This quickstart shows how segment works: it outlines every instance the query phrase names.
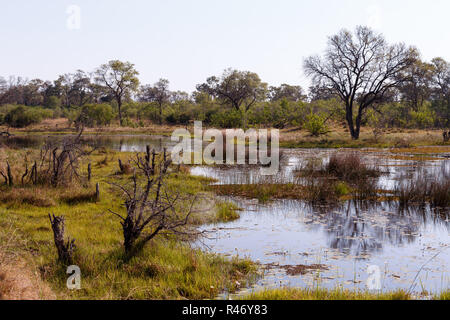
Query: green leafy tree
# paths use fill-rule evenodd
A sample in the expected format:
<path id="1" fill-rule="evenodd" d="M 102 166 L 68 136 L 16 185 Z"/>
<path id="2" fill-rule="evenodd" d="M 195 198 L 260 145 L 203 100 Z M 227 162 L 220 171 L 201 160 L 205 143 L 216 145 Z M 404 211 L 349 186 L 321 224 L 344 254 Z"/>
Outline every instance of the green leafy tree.
<path id="1" fill-rule="evenodd" d="M 107 87 L 111 95 L 113 96 L 117 103 L 118 109 L 119 121 L 121 126 L 123 125 L 122 110 L 122 106 L 124 98 L 130 96 L 137 91 L 139 84 L 139 80 L 137 77 L 139 74 L 134 67 L 134 64 L 117 60 L 113 60 L 101 66 L 96 70 L 96 82 Z"/>
<path id="2" fill-rule="evenodd" d="M 208 78 L 206 82 L 197 86 L 198 91 L 207 93 L 221 102 L 221 103 L 230 105 L 237 111 L 242 111 L 244 115 L 243 120 L 243 126 L 246 127 L 246 113 L 256 102 L 265 100 L 267 89 L 267 84 L 262 82 L 258 75 L 252 72 L 228 69 L 219 77 L 215 76 Z"/>
<path id="3" fill-rule="evenodd" d="M 88 127 L 103 126 L 109 125 L 115 116 L 114 112 L 112 108 L 109 104 L 90 104 L 83 106 L 79 115 L 75 121 L 75 124 L 79 127 L 84 126 Z"/>
<path id="4" fill-rule="evenodd" d="M 163 107 L 169 103 L 171 98 L 172 94 L 169 89 L 169 81 L 165 79 L 161 79 L 152 86 L 148 85 L 144 86 L 140 89 L 140 100 L 144 102 L 153 102 L 157 104 L 159 111 L 159 123 L 161 126 L 163 119 Z"/>

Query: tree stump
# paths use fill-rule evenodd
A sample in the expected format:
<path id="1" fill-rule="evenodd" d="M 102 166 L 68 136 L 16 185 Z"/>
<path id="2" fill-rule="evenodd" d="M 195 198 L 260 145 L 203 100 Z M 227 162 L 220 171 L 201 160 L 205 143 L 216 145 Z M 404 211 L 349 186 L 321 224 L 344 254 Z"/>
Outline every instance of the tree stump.
<path id="1" fill-rule="evenodd" d="M 60 217 L 53 215 L 53 218 L 49 213 L 49 217 L 53 232 L 54 236 L 54 242 L 57 249 L 59 261 L 66 263 L 70 265 L 73 263 L 73 256 L 75 248 L 76 248 L 75 243 L 75 239 L 68 238 L 67 242 L 64 241 L 65 231 L 65 217 Z"/>
<path id="2" fill-rule="evenodd" d="M 88 166 L 88 179 L 89 183 L 91 181 L 92 169 L 91 163 L 89 163 Z"/>
<path id="3" fill-rule="evenodd" d="M 99 201 L 100 199 L 100 192 L 99 183 L 97 183 L 96 186 L 96 201 Z"/>

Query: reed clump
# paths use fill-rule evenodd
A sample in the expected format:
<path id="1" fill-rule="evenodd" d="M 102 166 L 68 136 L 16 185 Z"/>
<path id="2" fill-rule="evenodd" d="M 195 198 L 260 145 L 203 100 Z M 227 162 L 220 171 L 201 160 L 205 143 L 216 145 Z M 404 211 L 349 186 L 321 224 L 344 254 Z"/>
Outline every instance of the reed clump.
<path id="1" fill-rule="evenodd" d="M 442 178 L 429 179 L 428 180 L 424 174 L 419 174 L 410 179 L 405 177 L 401 177 L 399 182 L 395 186 L 394 194 L 398 199 L 400 206 L 421 205 L 428 203 L 433 207 L 446 208 L 450 207 L 450 178 L 444 175 Z"/>

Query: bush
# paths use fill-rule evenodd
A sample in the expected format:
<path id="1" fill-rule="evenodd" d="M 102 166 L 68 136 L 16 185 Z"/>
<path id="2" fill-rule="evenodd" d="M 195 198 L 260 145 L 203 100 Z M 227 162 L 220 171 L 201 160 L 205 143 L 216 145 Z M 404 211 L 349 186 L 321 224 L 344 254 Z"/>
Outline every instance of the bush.
<path id="1" fill-rule="evenodd" d="M 54 109 L 59 108 L 61 105 L 61 99 L 55 96 L 50 96 L 49 98 L 48 96 L 46 103 L 45 101 L 45 106 L 49 108 Z"/>
<path id="2" fill-rule="evenodd" d="M 350 182 L 357 182 L 363 180 L 367 178 L 376 178 L 381 174 L 377 168 L 371 168 L 363 163 L 360 157 L 357 153 L 336 153 L 331 156 L 328 164 L 325 169 L 328 174 L 337 178 L 343 181 Z"/>
<path id="3" fill-rule="evenodd" d="M 421 106 L 420 106 L 418 111 L 413 111 L 415 110 L 410 111 L 411 123 L 412 121 L 411 126 L 415 128 L 421 128 L 421 129 L 434 127 L 433 126 L 435 121 L 435 116 L 434 112 L 430 109 L 430 105 L 431 104 L 427 103 Z"/>
<path id="4" fill-rule="evenodd" d="M 186 112 L 179 112 L 173 111 L 165 119 L 167 123 L 175 125 L 176 124 L 180 124 L 184 125 L 188 124 L 191 119 L 191 116 Z"/>
<path id="5" fill-rule="evenodd" d="M 18 106 L 13 109 L 7 113 L 4 117 L 4 122 L 11 127 L 16 128 L 21 128 L 26 127 L 30 125 L 39 123 L 45 118 L 51 118 L 54 114 L 49 110 L 45 110 L 36 107 L 32 107 Z"/>
<path id="6" fill-rule="evenodd" d="M 306 121 L 304 125 L 304 127 L 311 135 L 315 136 L 319 136 L 328 132 L 328 128 L 326 125 L 326 119 L 323 115 L 311 113 L 306 117 Z"/>
<path id="7" fill-rule="evenodd" d="M 211 124 L 216 127 L 225 128 L 238 128 L 241 126 L 242 122 L 242 115 L 240 111 L 234 110 L 230 110 L 228 111 L 224 111 L 216 113 L 211 117 Z"/>
<path id="8" fill-rule="evenodd" d="M 90 104 L 84 106 L 81 111 L 75 122 L 77 126 L 83 125 L 88 127 L 103 126 L 109 125 L 113 119 L 114 119 L 115 115 L 112 108 L 109 104 Z"/>

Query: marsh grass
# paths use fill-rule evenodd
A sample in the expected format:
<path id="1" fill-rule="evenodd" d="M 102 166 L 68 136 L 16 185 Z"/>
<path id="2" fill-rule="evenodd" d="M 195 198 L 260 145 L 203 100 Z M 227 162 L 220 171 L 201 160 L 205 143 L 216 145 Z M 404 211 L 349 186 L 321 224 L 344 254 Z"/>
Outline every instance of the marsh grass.
<path id="1" fill-rule="evenodd" d="M 313 202 L 335 202 L 341 198 L 351 194 L 353 199 L 362 200 L 377 200 L 378 196 L 378 178 L 382 172 L 375 166 L 369 166 L 362 161 L 360 154 L 353 152 L 339 152 L 332 154 L 327 163 L 323 163 L 322 160 L 310 159 L 300 166 L 295 170 L 296 174 L 299 178 L 304 180 L 309 196 L 306 198 Z"/>
<path id="2" fill-rule="evenodd" d="M 224 202 L 220 202 L 216 205 L 217 209 L 217 217 L 220 221 L 227 222 L 233 221 L 239 219 L 240 215 L 238 211 L 241 210 L 238 206 L 231 202 L 227 201 L 222 201 Z"/>
<path id="3" fill-rule="evenodd" d="M 450 207 L 450 176 L 443 166 L 439 175 L 432 179 L 427 178 L 425 174 L 421 171 L 416 175 L 411 178 L 403 176 L 397 183 L 395 187 L 394 193 L 398 199 L 400 206 L 421 205 L 428 203 L 433 207 L 438 208 L 446 208 Z"/>
<path id="4" fill-rule="evenodd" d="M 353 152 L 349 153 L 334 153 L 330 158 L 329 162 L 324 168 L 325 173 L 346 182 L 356 182 L 370 178 L 376 178 L 380 176 L 380 171 L 375 167 L 371 167 L 366 164 L 362 161 L 361 157 L 358 153 Z"/>
<path id="5" fill-rule="evenodd" d="M 436 297 L 436 300 L 443 300 L 447 301 L 450 300 L 450 290 L 447 290 L 443 292 Z"/>
<path id="6" fill-rule="evenodd" d="M 296 184 L 265 184 L 261 183 L 259 184 L 250 184 L 216 185 L 212 185 L 211 188 L 217 195 L 226 196 L 235 196 L 256 199 L 261 203 L 265 203 L 273 199 L 301 199 L 305 197 L 306 187 Z"/>
<path id="7" fill-rule="evenodd" d="M 121 213 L 124 209 L 119 192 L 108 185 L 109 180 L 124 183 L 131 180 L 129 175 L 116 175 L 118 154 L 111 154 L 107 163 L 101 166 L 93 166 L 91 185 L 74 187 L 67 189 L 41 187 L 18 187 L 2 189 L 0 208 L 0 224 L 12 220 L 14 225 L 27 240 L 26 250 L 33 253 L 33 259 L 40 271 L 41 278 L 50 284 L 58 298 L 95 299 L 212 299 L 224 290 L 234 291 L 239 288 L 236 283 L 245 284 L 257 270 L 250 260 L 240 259 L 231 259 L 194 249 L 174 236 L 163 236 L 156 238 L 135 257 L 129 259 L 124 255 L 122 231 L 118 219 L 109 213 L 108 208 Z M 66 235 L 76 239 L 77 248 L 73 262 L 80 267 L 82 272 L 82 289 L 78 291 L 68 291 L 66 287 L 66 266 L 58 262 L 48 217 L 48 213 L 66 217 Z M 172 190 L 185 194 L 207 193 L 210 179 L 190 176 L 189 174 L 172 170 L 167 181 L 168 193 Z M 218 222 L 221 218 L 231 219 L 232 213 L 229 205 L 223 215 L 207 214 L 201 211 L 192 220 L 204 223 Z M 92 155 L 81 164 L 81 171 L 86 170 L 88 162 L 95 163 L 104 159 L 104 154 L 97 153 Z M 101 195 L 99 201 L 93 201 L 93 185 L 100 183 Z M 121 159 L 132 155 L 120 153 Z"/>
<path id="8" fill-rule="evenodd" d="M 253 293 L 243 298 L 245 300 L 409 300 L 413 298 L 410 295 L 404 291 L 398 291 L 386 293 L 371 293 L 367 291 L 352 291 L 338 288 L 330 290 L 317 288 L 313 289 L 303 288 L 280 288 L 282 289 L 267 290 L 259 292 Z"/>

